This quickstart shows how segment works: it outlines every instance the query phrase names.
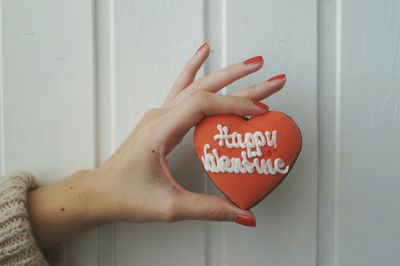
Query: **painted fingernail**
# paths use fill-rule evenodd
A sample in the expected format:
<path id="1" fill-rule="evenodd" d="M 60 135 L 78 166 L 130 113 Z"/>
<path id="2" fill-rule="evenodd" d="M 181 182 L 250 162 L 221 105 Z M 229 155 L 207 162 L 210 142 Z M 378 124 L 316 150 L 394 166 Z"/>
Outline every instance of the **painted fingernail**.
<path id="1" fill-rule="evenodd" d="M 255 227 L 256 225 L 256 221 L 254 217 L 241 215 L 237 215 L 235 218 L 235 222 L 242 225 L 251 227 Z"/>
<path id="2" fill-rule="evenodd" d="M 261 102 L 254 100 L 253 99 L 253 103 L 259 107 L 265 110 L 268 110 L 269 108 L 269 106 Z"/>
<path id="3" fill-rule="evenodd" d="M 197 54 L 208 44 L 206 42 L 202 44 L 197 50 L 195 54 Z"/>
<path id="4" fill-rule="evenodd" d="M 244 61 L 243 60 L 243 64 L 247 65 L 252 64 L 258 64 L 262 62 L 263 61 L 263 57 L 261 56 L 257 56 L 250 58 Z"/>
<path id="5" fill-rule="evenodd" d="M 275 76 L 274 76 L 268 79 L 267 81 L 270 81 L 282 79 L 286 77 L 286 75 L 284 74 L 280 74 Z"/>

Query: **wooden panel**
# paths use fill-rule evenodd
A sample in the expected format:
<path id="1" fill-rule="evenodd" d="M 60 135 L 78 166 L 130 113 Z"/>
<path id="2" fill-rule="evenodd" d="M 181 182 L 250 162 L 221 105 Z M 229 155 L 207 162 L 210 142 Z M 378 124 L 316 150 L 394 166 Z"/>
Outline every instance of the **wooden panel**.
<path id="1" fill-rule="evenodd" d="M 331 2 L 321 1 L 320 15 L 321 19 L 320 30 L 320 137 L 320 205 L 319 264 L 324 266 L 343 265 L 397 265 L 400 240 L 400 232 L 398 226 L 400 222 L 399 192 L 400 182 L 400 171 L 395 167 L 399 157 L 399 143 L 395 140 L 400 134 L 399 114 L 400 110 L 400 70 L 400 4 L 396 1 L 385 1 L 376 6 L 376 1 L 341 1 Z"/>
<path id="2" fill-rule="evenodd" d="M 114 60 L 114 25 L 113 0 L 97 0 L 95 7 L 95 36 L 96 50 L 95 54 L 96 58 L 96 92 L 97 106 L 96 110 L 97 116 L 97 157 L 98 164 L 103 163 L 112 153 L 115 149 L 115 114 L 114 109 L 115 101 L 114 96 L 115 90 L 114 73 L 115 75 Z M 115 254 L 114 250 L 115 232 L 115 224 L 106 224 L 98 228 L 98 237 L 97 241 L 98 253 L 98 266 L 111 266 L 115 265 Z"/>
<path id="3" fill-rule="evenodd" d="M 182 0 L 168 1 L 126 1 L 114 1 L 112 5 L 113 13 L 113 24 L 115 79 L 113 95 L 115 100 L 113 109 L 115 132 L 115 147 L 119 144 L 129 133 L 145 111 L 150 108 L 160 106 L 170 87 L 186 61 L 196 50 L 203 40 L 203 1 L 186 1 Z M 154 223 L 140 224 L 118 223 L 115 229 L 115 265 L 122 265 L 205 265 L 205 234 L 203 222 L 188 221 L 171 224 Z M 179 182 L 186 188 L 196 191 L 202 191 L 204 186 L 204 177 L 196 158 L 191 139 L 190 133 L 169 157 L 171 167 Z"/>
<path id="4" fill-rule="evenodd" d="M 400 156 L 400 143 L 397 139 L 400 135 L 400 7 L 399 1 L 386 1 L 380 2 L 355 0 L 357 1 L 343 1 L 341 12 L 341 62 L 340 74 L 341 78 L 340 97 L 340 148 L 338 201 L 339 205 L 338 230 L 338 265 L 396 265 L 400 262 L 398 256 L 400 249 L 400 171 L 397 167 Z"/>
<path id="5" fill-rule="evenodd" d="M 114 94 L 115 132 L 116 147 L 128 133 L 146 109 L 160 105 L 169 88 L 164 84 L 171 84 L 184 62 L 201 42 L 203 37 L 202 28 L 206 28 L 205 37 L 212 47 L 213 53 L 207 68 L 207 72 L 215 71 L 222 66 L 242 60 L 255 54 L 263 54 L 267 63 L 263 70 L 230 87 L 228 91 L 259 81 L 277 73 L 284 72 L 289 76 L 288 85 L 282 93 L 269 101 L 273 107 L 287 112 L 299 122 L 305 136 L 302 154 L 290 177 L 264 202 L 255 209 L 258 219 L 258 228 L 250 229 L 227 223 L 210 223 L 194 222 L 182 222 L 175 224 L 117 224 L 115 230 L 115 265 L 130 265 L 133 260 L 139 265 L 175 265 L 179 264 L 202 265 L 230 265 L 257 264 L 268 261 L 275 265 L 316 265 L 317 199 L 317 133 L 316 78 L 316 1 L 308 1 L 289 9 L 290 1 L 255 1 L 250 4 L 238 1 L 206 1 L 204 23 L 202 13 L 203 5 L 200 1 L 189 3 L 181 1 L 144 3 L 136 1 L 121 1 L 113 3 L 114 58 L 115 72 Z M 202 173 L 196 160 L 189 135 L 171 156 L 172 166 L 180 182 L 189 189 L 203 191 Z M 187 168 L 178 172 L 177 167 L 183 159 L 191 158 Z M 215 193 L 215 188 L 208 183 L 208 191 Z M 198 179 L 187 180 L 186 176 L 194 176 Z M 191 22 L 182 27 L 186 20 Z"/>
<path id="6" fill-rule="evenodd" d="M 42 1 L 33 3 L 29 1 L 3 1 L 2 6 L 2 22 L 4 113 L 5 163 L 6 169 L 25 168 L 40 176 L 42 182 L 46 183 L 69 174 L 73 170 L 85 167 L 92 167 L 94 162 L 93 77 L 91 17 L 91 3 L 79 1 L 66 2 Z"/>
<path id="7" fill-rule="evenodd" d="M 42 184 L 50 183 L 65 176 L 78 169 L 95 167 L 95 137 L 93 63 L 92 3 L 88 0 L 59 1 L 43 0 L 39 1 L 7 0 L 1 1 L 2 9 L 1 17 L 2 31 L 2 68 L 3 72 L 2 87 L 3 116 L 2 127 L 3 131 L 2 156 L 4 163 L 4 171 L 11 171 L 18 168 L 29 170 L 35 174 Z M 70 265 L 96 265 L 96 238 L 94 232 L 88 232 L 67 243 Z"/>
<path id="8" fill-rule="evenodd" d="M 318 265 L 323 266 L 330 266 L 337 265 L 336 227 L 337 223 L 336 219 L 337 207 L 336 197 L 338 181 L 338 173 L 339 148 L 337 144 L 339 139 L 338 129 L 337 125 L 339 120 L 338 111 L 340 107 L 338 95 L 340 91 L 340 71 L 335 71 L 340 68 L 338 57 L 340 49 L 340 34 L 341 27 L 340 20 L 340 1 L 321 1 L 319 2 L 318 45 L 318 115 L 319 119 L 318 122 L 319 130 L 318 134 L 319 146 L 319 181 L 318 224 Z"/>
<path id="9" fill-rule="evenodd" d="M 226 1 L 226 18 L 225 27 L 226 34 L 223 49 L 226 49 L 226 63 L 231 64 L 259 54 L 265 57 L 265 65 L 262 70 L 228 87 L 229 92 L 260 82 L 276 74 L 287 73 L 287 84 L 283 90 L 266 101 L 270 108 L 280 110 L 289 114 L 298 123 L 303 135 L 303 147 L 297 163 L 288 177 L 267 199 L 253 209 L 257 217 L 257 229 L 241 228 L 233 224 L 227 224 L 223 229 L 223 245 L 221 253 L 223 265 L 259 265 L 263 263 L 271 265 L 316 265 L 317 251 L 317 231 L 318 145 L 317 116 L 317 38 L 317 4 L 315 0 L 295 1 L 271 0 L 267 1 Z"/>

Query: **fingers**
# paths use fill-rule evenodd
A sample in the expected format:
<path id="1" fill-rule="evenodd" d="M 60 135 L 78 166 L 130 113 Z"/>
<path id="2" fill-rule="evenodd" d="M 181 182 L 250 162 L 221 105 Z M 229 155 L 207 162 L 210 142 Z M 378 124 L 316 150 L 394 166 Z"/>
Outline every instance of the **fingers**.
<path id="1" fill-rule="evenodd" d="M 231 95 L 240 97 L 244 97 L 255 100 L 261 100 L 266 98 L 275 93 L 281 89 L 282 89 L 285 84 L 286 80 L 286 76 L 284 74 L 280 74 L 269 79 L 268 80 L 250 87 L 249 88 L 237 91 L 230 94 Z"/>
<path id="2" fill-rule="evenodd" d="M 212 74 L 202 78 L 194 82 L 188 89 L 195 91 L 205 91 L 214 93 L 214 92 L 218 91 L 224 87 L 241 78 L 260 69 L 263 64 L 263 60 L 262 56 L 257 56 L 246 60 L 243 62 L 232 65 L 225 68 Z"/>
<path id="3" fill-rule="evenodd" d="M 258 115 L 266 113 L 268 108 L 266 105 L 246 98 L 226 95 L 221 95 L 204 92 L 198 92 L 182 103 L 173 108 L 163 119 L 163 128 L 165 139 L 175 139 L 186 134 L 187 131 L 194 126 L 204 118 L 204 116 L 221 114 L 252 115 Z"/>
<path id="4" fill-rule="evenodd" d="M 176 206 L 177 211 L 176 216 L 177 220 L 189 219 L 202 220 L 225 221 L 232 221 L 243 225 L 255 227 L 256 225 L 255 215 L 250 211 L 241 209 L 223 197 L 219 196 L 213 196 L 187 191 L 185 189 L 179 197 L 181 197 Z"/>
<path id="5" fill-rule="evenodd" d="M 166 102 L 170 101 L 173 98 L 192 83 L 198 71 L 208 57 L 210 52 L 210 48 L 208 44 L 204 43 L 189 60 L 184 67 L 180 74 L 175 81 L 170 92 L 165 101 Z"/>
<path id="6" fill-rule="evenodd" d="M 184 91 L 168 102 L 168 105 L 176 105 L 181 102 L 186 101 L 189 97 L 198 92 L 201 91 L 213 93 L 218 91 L 224 87 L 237 80 L 243 77 L 260 69 L 263 64 L 263 60 L 262 56 L 257 56 L 248 59 L 240 63 L 235 64 L 227 67 L 212 74 L 202 78 L 195 81 Z"/>

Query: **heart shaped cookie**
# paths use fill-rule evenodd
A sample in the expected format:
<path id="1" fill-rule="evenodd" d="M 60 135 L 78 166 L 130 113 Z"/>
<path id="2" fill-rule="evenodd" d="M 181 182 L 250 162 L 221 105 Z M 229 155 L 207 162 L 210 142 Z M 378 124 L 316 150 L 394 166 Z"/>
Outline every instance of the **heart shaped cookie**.
<path id="1" fill-rule="evenodd" d="M 196 127 L 194 134 L 194 142 L 197 154 L 207 174 L 218 188 L 233 202 L 242 209 L 249 209 L 258 203 L 279 185 L 292 168 L 301 150 L 302 140 L 300 131 L 297 125 L 290 117 L 283 113 L 275 111 L 269 111 L 265 114 L 249 118 L 233 115 L 218 115 L 206 117 Z"/>

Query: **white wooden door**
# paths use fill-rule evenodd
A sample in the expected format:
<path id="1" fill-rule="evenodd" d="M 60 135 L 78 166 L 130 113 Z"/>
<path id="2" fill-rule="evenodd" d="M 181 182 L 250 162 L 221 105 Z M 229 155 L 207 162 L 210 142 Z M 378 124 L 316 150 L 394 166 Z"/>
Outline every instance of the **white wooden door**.
<path id="1" fill-rule="evenodd" d="M 264 55 L 265 64 L 262 70 L 224 89 L 223 94 L 263 80 L 275 74 L 286 73 L 288 80 L 284 89 L 266 101 L 271 107 L 288 113 L 298 122 L 303 134 L 303 148 L 297 163 L 286 180 L 266 199 L 253 209 L 257 217 L 257 228 L 247 228 L 231 223 L 188 221 L 171 224 L 156 223 L 138 224 L 123 223 L 109 224 L 81 235 L 67 242 L 68 265 L 122 266 L 127 265 L 208 265 L 295 265 L 350 266 L 400 265 L 400 170 L 396 168 L 400 160 L 400 67 L 400 2 L 396 0 L 381 1 L 373 0 L 252 0 L 158 0 L 150 1 L 128 0 L 36 0 L 1 0 L 0 169 L 2 173 L 17 168 L 32 171 L 44 185 L 57 180 L 77 169 L 94 167 L 104 161 L 119 145 L 147 109 L 159 106 L 187 58 L 206 40 L 212 48 L 212 53 L 199 77 L 255 55 Z M 170 156 L 173 172 L 184 187 L 197 192 L 218 193 L 198 164 L 189 134 Z"/>

